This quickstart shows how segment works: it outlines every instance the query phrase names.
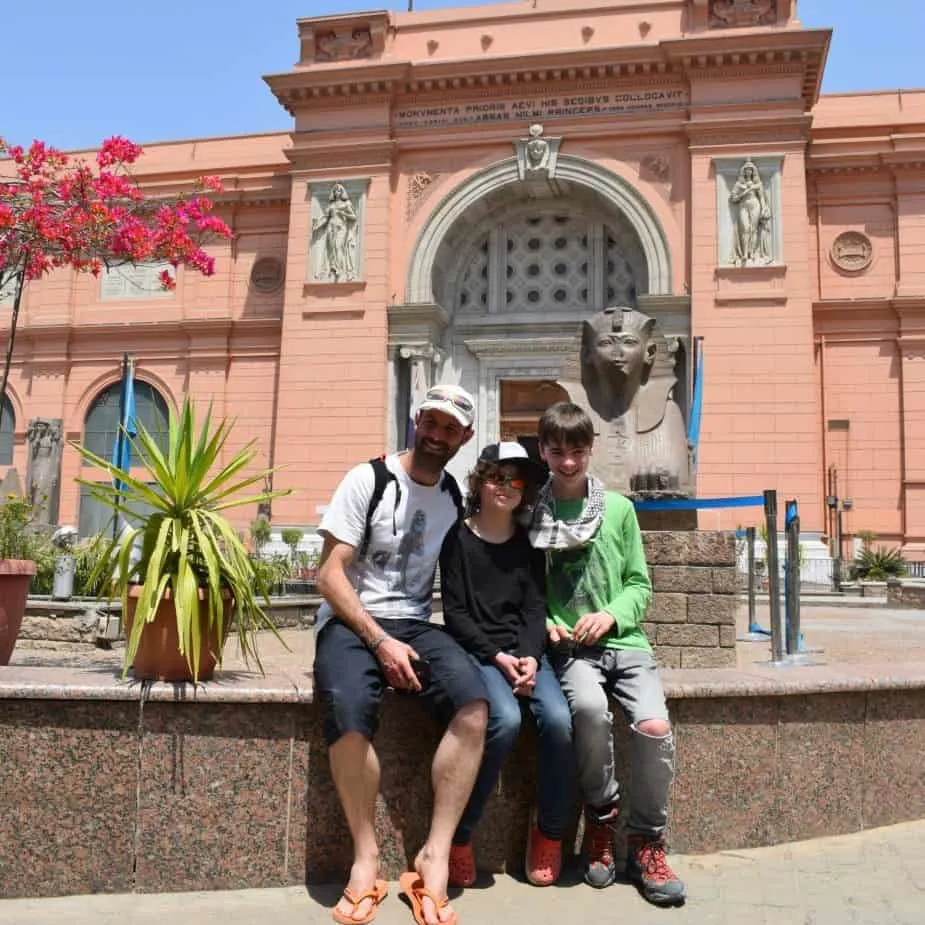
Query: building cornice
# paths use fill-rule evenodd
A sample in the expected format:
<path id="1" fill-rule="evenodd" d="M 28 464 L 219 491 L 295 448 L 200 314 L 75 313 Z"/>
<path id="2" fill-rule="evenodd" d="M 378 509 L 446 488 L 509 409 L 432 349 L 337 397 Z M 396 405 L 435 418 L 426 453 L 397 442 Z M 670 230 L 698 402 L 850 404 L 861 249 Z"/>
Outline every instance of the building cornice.
<path id="1" fill-rule="evenodd" d="M 233 320 L 228 318 L 199 318 L 156 321 L 58 324 L 25 326 L 19 331 L 20 342 L 14 362 L 23 363 L 55 354 L 64 360 L 84 361 L 113 356 L 113 340 L 123 345 L 129 341 L 133 344 L 144 344 L 143 353 L 148 359 L 177 356 L 177 339 L 183 339 L 188 356 L 228 355 L 232 357 L 246 355 L 279 356 L 282 318 L 254 318 Z"/>
<path id="2" fill-rule="evenodd" d="M 810 109 L 818 99 L 822 72 L 831 34 L 830 30 L 762 30 L 745 32 L 714 30 L 699 35 L 651 44 L 568 50 L 554 54 L 544 53 L 417 62 L 368 60 L 335 66 L 299 68 L 291 72 L 264 76 L 264 80 L 290 115 L 328 100 L 362 99 L 364 103 L 376 95 L 400 96 L 474 92 L 502 87 L 516 88 L 521 94 L 532 89 L 540 96 L 553 86 L 561 93 L 568 85 L 591 81 L 634 80 L 672 76 L 692 79 L 758 76 L 767 73 L 801 73 L 805 106 Z"/>

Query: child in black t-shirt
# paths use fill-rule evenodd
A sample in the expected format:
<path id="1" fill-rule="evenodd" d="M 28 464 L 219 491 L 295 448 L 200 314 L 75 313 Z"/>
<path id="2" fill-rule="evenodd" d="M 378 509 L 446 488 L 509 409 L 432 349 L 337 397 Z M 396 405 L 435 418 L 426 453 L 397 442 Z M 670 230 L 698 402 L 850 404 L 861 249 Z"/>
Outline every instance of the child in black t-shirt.
<path id="1" fill-rule="evenodd" d="M 532 549 L 525 531 L 516 519 L 535 493 L 540 470 L 519 443 L 504 442 L 485 447 L 470 477 L 466 518 L 448 532 L 440 557 L 442 599 L 446 627 L 477 664 L 490 694 L 488 726 L 482 766 L 454 837 L 449 866 L 450 885 L 469 886 L 475 881 L 475 863 L 471 843 L 472 833 L 497 782 L 504 761 L 515 742 L 521 726 L 521 703 L 527 703 L 535 719 L 538 733 L 538 787 L 536 813 L 530 824 L 525 861 L 527 878 L 536 886 L 554 884 L 561 870 L 562 840 L 571 812 L 574 766 L 569 708 L 553 671 L 543 655 L 546 632 L 545 570 L 543 554 Z"/>

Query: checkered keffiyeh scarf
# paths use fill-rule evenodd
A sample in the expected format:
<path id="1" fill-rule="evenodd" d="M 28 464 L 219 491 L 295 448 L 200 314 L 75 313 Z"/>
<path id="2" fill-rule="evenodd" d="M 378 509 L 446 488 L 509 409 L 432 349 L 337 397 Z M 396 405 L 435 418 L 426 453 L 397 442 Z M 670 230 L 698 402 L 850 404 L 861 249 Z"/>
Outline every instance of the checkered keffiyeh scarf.
<path id="1" fill-rule="evenodd" d="M 602 482 L 594 476 L 588 476 L 588 497 L 579 520 L 573 523 L 567 523 L 555 518 L 551 478 L 541 489 L 534 509 L 533 520 L 529 531 L 531 546 L 540 549 L 569 549 L 587 545 L 594 537 L 599 528 L 604 514 L 605 502 L 605 490 Z"/>

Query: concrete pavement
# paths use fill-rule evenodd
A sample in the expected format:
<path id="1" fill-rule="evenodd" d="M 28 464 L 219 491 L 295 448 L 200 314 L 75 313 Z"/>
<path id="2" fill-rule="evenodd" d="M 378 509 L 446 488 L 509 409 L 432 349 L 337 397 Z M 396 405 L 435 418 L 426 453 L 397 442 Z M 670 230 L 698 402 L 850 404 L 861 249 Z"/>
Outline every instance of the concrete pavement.
<path id="1" fill-rule="evenodd" d="M 510 877 L 497 877 L 453 899 L 461 924 L 548 925 L 576 922 L 617 922 L 624 925 L 677 922 L 686 925 L 921 925 L 925 920 L 925 822 L 916 822 L 845 836 L 766 848 L 701 856 L 676 856 L 671 861 L 688 885 L 690 899 L 682 909 L 662 910 L 648 906 L 631 885 L 620 883 L 600 892 L 581 884 L 575 871 L 560 886 L 539 890 Z M 339 894 L 338 886 L 180 894 L 106 895 L 0 901 L 0 920 L 6 925 L 157 925 L 181 919 L 190 925 L 317 925 L 330 923 L 330 909 Z M 394 883 L 376 921 L 382 925 L 409 925 L 413 920 Z"/>

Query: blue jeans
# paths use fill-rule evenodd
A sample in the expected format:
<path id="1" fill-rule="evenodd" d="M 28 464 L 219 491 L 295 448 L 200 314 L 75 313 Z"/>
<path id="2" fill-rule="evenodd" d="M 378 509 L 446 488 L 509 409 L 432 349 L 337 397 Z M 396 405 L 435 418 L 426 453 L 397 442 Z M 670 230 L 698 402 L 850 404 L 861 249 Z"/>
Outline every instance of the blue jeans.
<path id="1" fill-rule="evenodd" d="M 489 712 L 483 759 L 474 787 L 453 839 L 455 845 L 465 845 L 471 841 L 472 834 L 498 781 L 503 764 L 514 745 L 521 728 L 521 703 L 528 705 L 536 722 L 538 737 L 537 760 L 537 825 L 547 838 L 561 839 L 570 820 L 573 802 L 575 763 L 572 741 L 571 713 L 555 673 L 544 655 L 536 676 L 536 685 L 531 695 L 522 697 L 515 696 L 508 680 L 497 666 L 481 664 L 474 658 L 489 694 Z"/>

